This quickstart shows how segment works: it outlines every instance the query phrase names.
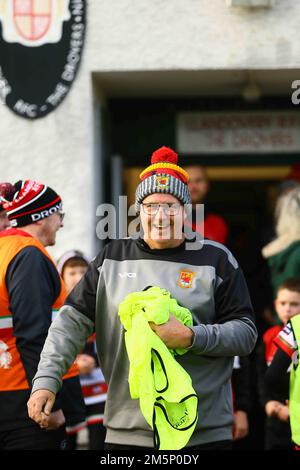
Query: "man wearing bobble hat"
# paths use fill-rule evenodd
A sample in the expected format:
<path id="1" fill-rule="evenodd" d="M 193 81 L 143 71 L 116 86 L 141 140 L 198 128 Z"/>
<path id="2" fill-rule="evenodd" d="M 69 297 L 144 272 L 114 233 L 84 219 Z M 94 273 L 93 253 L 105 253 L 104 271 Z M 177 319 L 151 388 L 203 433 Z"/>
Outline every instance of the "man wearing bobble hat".
<path id="1" fill-rule="evenodd" d="M 28 406 L 30 417 L 47 428 L 47 418 L 42 412 L 44 405 L 50 410 L 61 385 L 61 378 L 91 333 L 96 329 L 97 347 L 101 367 L 109 388 L 105 413 L 105 424 L 107 428 L 106 450 L 145 449 L 153 448 L 153 432 L 140 411 L 138 400 L 132 400 L 129 393 L 128 374 L 129 364 L 124 341 L 124 331 L 118 316 L 118 306 L 129 293 L 141 291 L 148 286 L 158 286 L 170 292 L 180 305 L 189 309 L 193 317 L 193 326 L 189 328 L 179 321 L 170 313 L 169 321 L 159 326 L 151 323 L 151 327 L 169 349 L 185 348 L 189 352 L 175 358 L 190 376 L 199 400 L 198 411 L 199 418 L 194 432 L 187 446 L 191 449 L 230 449 L 232 438 L 232 407 L 231 376 L 234 356 L 248 355 L 254 348 L 257 335 L 251 303 L 243 274 L 237 262 L 229 250 L 221 244 L 205 239 L 193 249 L 186 247 L 186 239 L 182 229 L 185 216 L 185 205 L 191 202 L 187 184 L 189 174 L 178 165 L 178 156 L 171 148 L 163 147 L 153 153 L 150 165 L 140 175 L 141 181 L 136 190 L 136 207 L 139 212 L 144 235 L 137 239 L 131 238 L 111 241 L 90 264 L 87 273 L 70 294 L 61 310 L 65 315 L 59 315 L 51 327 L 42 353 L 38 371 L 33 381 L 33 390 Z"/>
<path id="2" fill-rule="evenodd" d="M 63 305 L 66 295 L 65 289 L 56 267 L 45 247 L 55 245 L 57 231 L 63 226 L 62 199 L 54 190 L 46 185 L 30 180 L 22 180 L 15 184 L 3 183 L 0 186 L 1 205 L 11 226 L 0 232 L 0 411 L 0 450 L 59 450 L 65 446 L 65 418 L 62 408 L 67 393 L 69 399 L 70 395 L 67 389 L 82 400 L 77 366 L 73 365 L 64 378 L 64 400 L 62 395 L 57 399 L 51 413 L 44 410 L 49 419 L 47 431 L 28 418 L 27 403 L 31 393 L 32 380 L 36 372 L 42 350 L 54 312 Z M 73 410 L 73 401 L 68 408 Z"/>

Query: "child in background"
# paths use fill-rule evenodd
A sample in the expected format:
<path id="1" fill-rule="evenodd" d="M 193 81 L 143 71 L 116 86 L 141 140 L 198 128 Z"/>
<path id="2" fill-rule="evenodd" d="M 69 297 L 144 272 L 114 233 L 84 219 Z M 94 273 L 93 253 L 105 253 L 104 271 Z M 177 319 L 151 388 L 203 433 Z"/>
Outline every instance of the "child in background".
<path id="1" fill-rule="evenodd" d="M 286 325 L 273 341 L 278 348 L 273 360 L 265 376 L 265 380 L 268 390 L 277 390 L 280 386 L 281 379 L 286 373 L 286 369 L 290 370 L 289 395 L 285 405 L 276 410 L 282 421 L 290 425 L 291 433 L 291 438 L 294 450 L 300 450 L 300 377 L 299 358 L 300 332 L 300 288 L 297 292 L 298 296 L 294 298 L 295 309 L 298 304 L 297 315 L 292 315 Z"/>
<path id="2" fill-rule="evenodd" d="M 106 431 L 103 422 L 104 409 L 107 393 L 107 386 L 100 368 L 99 369 L 95 339 L 95 334 L 88 341 L 82 353 L 78 355 L 76 361 L 79 368 L 81 386 L 86 408 L 86 423 L 88 428 L 89 438 L 89 450 L 103 450 Z M 74 250 L 70 250 L 61 257 L 58 263 L 58 267 L 65 284 L 68 295 L 71 291 L 86 273 L 88 267 L 89 261 L 82 252 Z M 75 449 L 77 444 L 77 437 L 78 431 L 68 433 L 69 443 L 69 448 Z"/>
<path id="3" fill-rule="evenodd" d="M 288 279 L 279 286 L 274 304 L 277 313 L 282 325 L 277 325 L 272 327 L 266 331 L 263 337 L 263 343 L 259 349 L 258 366 L 258 373 L 260 398 L 265 410 L 267 416 L 265 430 L 265 446 L 266 450 L 292 450 L 291 434 L 289 423 L 287 402 L 289 395 L 290 367 L 290 359 L 285 363 L 286 367 L 281 375 L 277 375 L 277 387 L 270 387 L 265 380 L 269 373 L 268 368 L 272 362 L 280 344 L 280 338 L 285 341 L 291 318 L 297 315 L 300 311 L 300 280 L 292 278 Z"/>

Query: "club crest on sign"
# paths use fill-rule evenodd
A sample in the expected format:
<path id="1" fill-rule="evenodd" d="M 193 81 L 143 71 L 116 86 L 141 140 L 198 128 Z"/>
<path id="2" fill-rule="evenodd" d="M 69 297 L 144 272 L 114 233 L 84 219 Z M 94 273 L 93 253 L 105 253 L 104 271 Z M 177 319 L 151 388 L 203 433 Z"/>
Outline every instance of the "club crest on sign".
<path id="1" fill-rule="evenodd" d="M 4 40 L 8 43 L 18 43 L 24 46 L 35 47 L 51 43 L 57 43 L 62 38 L 63 23 L 70 19 L 69 0 L 0 0 L 0 20 L 2 24 L 2 35 Z"/>
<path id="2" fill-rule="evenodd" d="M 63 101 L 69 92 L 74 81 L 80 64 L 85 40 L 87 0 L 0 0 L 0 101 L 19 116 L 30 119 L 37 119 L 45 116 L 57 108 Z"/>

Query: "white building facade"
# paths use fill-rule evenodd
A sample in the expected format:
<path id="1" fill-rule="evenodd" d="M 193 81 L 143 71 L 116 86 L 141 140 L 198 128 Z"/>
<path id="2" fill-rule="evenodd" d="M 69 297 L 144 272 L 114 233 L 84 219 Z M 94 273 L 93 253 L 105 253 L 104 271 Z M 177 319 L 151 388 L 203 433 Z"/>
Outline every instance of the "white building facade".
<path id="1" fill-rule="evenodd" d="M 247 86 L 258 87 L 263 96 L 284 96 L 290 100 L 292 93 L 292 81 L 300 79 L 300 43 L 299 39 L 300 3 L 293 0 L 265 1 L 266 7 L 244 6 L 255 2 L 241 1 L 242 6 L 230 6 L 240 1 L 212 0 L 88 0 L 87 34 L 79 73 L 67 97 L 58 108 L 44 118 L 33 120 L 24 119 L 11 112 L 4 104 L 0 106 L 0 180 L 12 182 L 26 178 L 31 178 L 44 182 L 61 194 L 66 214 L 65 227 L 57 237 L 57 245 L 53 252 L 57 256 L 69 248 L 80 249 L 91 255 L 96 254 L 99 244 L 95 235 L 96 207 L 107 200 L 107 194 L 120 185 L 120 174 L 113 172 L 108 176 L 107 169 L 115 152 L 110 137 L 113 129 L 106 129 L 106 116 L 110 111 L 110 100 L 145 98 L 151 100 L 214 96 L 217 102 L 219 97 L 241 96 Z M 140 137 L 133 133 L 128 137 L 133 143 Z M 114 179 L 106 190 L 107 179 Z"/>

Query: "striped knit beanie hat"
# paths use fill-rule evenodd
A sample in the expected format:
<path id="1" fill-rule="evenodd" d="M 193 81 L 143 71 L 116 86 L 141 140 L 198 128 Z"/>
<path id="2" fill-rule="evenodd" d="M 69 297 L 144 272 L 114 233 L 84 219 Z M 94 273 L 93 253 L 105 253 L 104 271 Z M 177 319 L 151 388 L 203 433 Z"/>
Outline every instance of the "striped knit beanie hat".
<path id="1" fill-rule="evenodd" d="M 177 165 L 178 161 L 178 154 L 168 147 L 163 146 L 153 153 L 151 159 L 151 165 L 146 168 L 140 175 L 141 182 L 136 189 L 135 202 L 135 207 L 138 212 L 140 209 L 140 205 L 146 196 L 156 193 L 164 193 L 171 194 L 174 196 L 184 204 L 191 204 L 191 197 L 187 185 L 189 178 L 188 174 L 184 169 Z"/>
<path id="2" fill-rule="evenodd" d="M 0 201 L 3 208 L 6 212 L 12 227 L 22 227 L 34 223 L 62 210 L 62 201 L 60 196 L 51 188 L 43 184 L 30 180 L 22 180 L 24 181 L 19 181 L 14 185 L 7 183 L 0 184 Z"/>

